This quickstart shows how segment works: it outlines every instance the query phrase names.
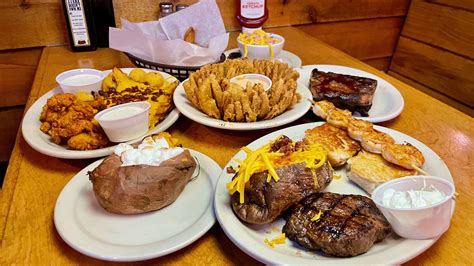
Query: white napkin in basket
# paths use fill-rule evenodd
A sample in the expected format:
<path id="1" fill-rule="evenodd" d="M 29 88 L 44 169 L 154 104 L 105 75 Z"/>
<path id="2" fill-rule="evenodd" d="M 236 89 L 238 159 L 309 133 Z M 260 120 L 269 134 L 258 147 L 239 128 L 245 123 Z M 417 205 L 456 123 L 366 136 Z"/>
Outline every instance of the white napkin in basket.
<path id="1" fill-rule="evenodd" d="M 110 48 L 129 53 L 146 60 L 163 64 L 182 66 L 198 66 L 218 61 L 222 53 L 227 47 L 229 35 L 226 31 L 224 25 L 220 12 L 215 0 L 201 0 L 201 1 L 185 9 L 168 16 L 157 21 L 132 23 L 122 18 L 122 28 L 109 28 L 109 44 Z M 196 34 L 196 41 L 197 45 L 188 43 L 183 40 L 184 34 L 189 27 L 193 27 Z"/>

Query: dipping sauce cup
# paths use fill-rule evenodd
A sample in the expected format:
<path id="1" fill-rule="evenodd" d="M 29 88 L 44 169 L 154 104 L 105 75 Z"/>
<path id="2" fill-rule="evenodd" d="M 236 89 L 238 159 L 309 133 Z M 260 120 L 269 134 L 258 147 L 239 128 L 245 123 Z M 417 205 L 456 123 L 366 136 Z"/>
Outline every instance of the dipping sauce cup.
<path id="1" fill-rule="evenodd" d="M 75 69 L 63 72 L 56 77 L 56 81 L 60 86 L 64 93 L 75 93 L 81 91 L 91 92 L 92 91 L 100 91 L 102 81 L 106 75 L 102 71 L 94 69 L 82 68 L 84 69 Z"/>
<path id="2" fill-rule="evenodd" d="M 429 176 L 409 176 L 392 180 L 381 185 L 374 190 L 372 194 L 372 199 L 390 223 L 394 231 L 400 236 L 412 239 L 426 239 L 438 237 L 448 229 L 450 224 L 454 209 L 454 202 L 453 198 L 455 191 L 454 185 L 450 182 L 439 177 Z M 412 208 L 393 208 L 384 205 L 382 200 L 384 192 L 388 189 L 393 189 L 396 191 L 407 191 L 412 190 L 419 191 L 431 185 L 447 196 L 439 202 L 426 207 Z"/>
<path id="3" fill-rule="evenodd" d="M 106 109 L 96 114 L 95 118 L 100 124 L 110 141 L 115 142 L 126 142 L 145 135 L 148 131 L 150 103 L 144 101 L 142 102 L 134 102 L 122 104 Z"/>
<path id="4" fill-rule="evenodd" d="M 264 92 L 270 89 L 272 85 L 272 80 L 268 77 L 264 75 L 258 74 L 243 74 L 234 77 L 230 79 L 230 83 L 234 83 L 239 85 L 245 89 L 246 87 L 247 82 L 253 83 L 254 84 L 259 83 L 263 85 Z"/>

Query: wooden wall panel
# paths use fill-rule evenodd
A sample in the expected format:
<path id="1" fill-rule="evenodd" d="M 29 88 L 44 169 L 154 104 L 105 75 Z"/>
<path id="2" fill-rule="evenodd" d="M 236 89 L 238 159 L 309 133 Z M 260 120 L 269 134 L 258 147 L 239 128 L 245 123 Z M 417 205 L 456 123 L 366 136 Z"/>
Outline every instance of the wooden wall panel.
<path id="1" fill-rule="evenodd" d="M 462 102 L 471 107 L 474 107 L 474 61 L 468 59 L 431 46 L 401 36 L 398 45 L 390 67 L 392 71 L 415 80 L 422 84 L 448 96 Z"/>
<path id="2" fill-rule="evenodd" d="M 428 2 L 433 3 L 441 4 L 444 5 L 454 7 L 465 10 L 474 12 L 474 1 L 470 0 L 428 0 Z"/>
<path id="3" fill-rule="evenodd" d="M 4 35 L 0 39 L 0 50 L 41 46 L 63 44 L 67 44 L 67 30 L 60 0 L 5 0 L 0 2 L 0 31 Z M 282 1 L 278 0 L 269 0 L 268 4 L 271 16 L 265 26 L 272 27 L 305 24 L 320 22 L 342 21 L 399 16 L 404 16 L 407 12 L 411 0 L 311 0 L 307 1 L 299 0 Z M 132 21 L 141 21 L 156 20 L 158 17 L 159 1 L 155 0 L 113 0 L 115 15 L 118 23 L 120 16 Z M 217 0 L 226 26 L 228 30 L 237 30 L 241 28 L 235 19 L 236 0 Z M 172 0 L 171 2 L 193 3 L 197 1 L 183 0 Z"/>
<path id="4" fill-rule="evenodd" d="M 370 0 L 360 0 L 356 1 L 346 0 L 307 0 L 309 1 L 297 0 L 284 1 L 278 0 L 268 0 L 269 18 L 266 23 L 266 27 L 271 27 L 306 24 L 320 22 L 342 21 L 360 19 L 377 18 L 399 16 L 405 16 L 411 0 L 382 0 L 378 1 Z M 158 3 L 166 1 L 146 0 L 115 0 L 113 1 L 117 25 L 120 25 L 120 16 L 132 21 L 141 21 L 154 20 L 158 18 Z M 239 30 L 240 26 L 235 19 L 236 9 L 236 0 L 216 0 L 219 5 L 227 30 Z M 172 0 L 165 2 L 182 3 L 193 3 L 198 1 L 183 0 Z"/>
<path id="5" fill-rule="evenodd" d="M 470 58 L 474 58 L 474 12 L 467 11 L 437 4 L 433 4 L 428 2 L 417 0 L 413 2 L 401 35 L 433 45 Z M 469 2 L 474 3 L 472 0 Z"/>
<path id="6" fill-rule="evenodd" d="M 362 60 L 364 62 L 367 64 L 368 64 L 377 69 L 385 72 L 388 71 L 391 61 L 392 57 L 391 56 L 389 57 L 384 57 L 372 59 Z"/>
<path id="7" fill-rule="evenodd" d="M 315 37 L 359 59 L 365 60 L 392 56 L 404 23 L 404 17 L 394 17 L 388 18 L 348 21 L 341 22 L 321 23 L 299 26 L 298 28 Z"/>
<path id="8" fill-rule="evenodd" d="M 408 78 L 397 73 L 393 71 L 389 70 L 388 74 L 402 81 L 407 84 L 412 86 L 425 93 L 461 111 L 469 115 L 474 117 L 474 109 L 470 107 L 443 94 L 431 89 L 416 81 Z"/>
<path id="9" fill-rule="evenodd" d="M 42 48 L 34 48 L 30 49 L 26 49 L 10 51 L 0 51 L 0 96 L 0 107 L 6 107 L 22 105 L 26 103 L 34 77 L 41 54 Z"/>
<path id="10" fill-rule="evenodd" d="M 63 44 L 67 43 L 67 31 L 63 14 L 62 7 L 60 0 L 37 0 L 33 1 L 23 0 L 2 0 L 0 3 L 0 31 L 2 35 L 0 38 L 0 50 Z"/>

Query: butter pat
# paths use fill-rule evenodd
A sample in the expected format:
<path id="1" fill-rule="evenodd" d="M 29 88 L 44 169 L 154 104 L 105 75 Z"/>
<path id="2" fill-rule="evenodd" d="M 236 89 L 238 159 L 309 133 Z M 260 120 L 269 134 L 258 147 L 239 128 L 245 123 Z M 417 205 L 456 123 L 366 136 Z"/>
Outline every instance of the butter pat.
<path id="1" fill-rule="evenodd" d="M 114 149 L 114 153 L 121 158 L 122 164 L 121 166 L 140 165 L 144 165 L 159 166 L 162 162 L 172 158 L 182 153 L 184 149 L 180 147 L 172 147 L 171 149 L 165 138 L 161 137 L 154 139 L 151 137 L 147 137 L 139 144 L 137 148 L 125 143 L 121 143 Z"/>

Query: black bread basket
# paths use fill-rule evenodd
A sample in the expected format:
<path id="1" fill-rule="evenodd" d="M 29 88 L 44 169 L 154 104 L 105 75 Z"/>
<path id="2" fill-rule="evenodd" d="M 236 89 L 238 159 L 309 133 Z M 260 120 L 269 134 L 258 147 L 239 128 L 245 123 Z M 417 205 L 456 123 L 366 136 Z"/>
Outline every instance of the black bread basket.
<path id="1" fill-rule="evenodd" d="M 163 72 L 167 73 L 175 77 L 179 80 L 182 81 L 188 78 L 191 73 L 201 68 L 203 66 L 178 66 L 162 64 L 145 60 L 137 57 L 129 53 L 125 53 L 129 58 L 137 67 L 146 68 Z M 226 57 L 223 53 L 220 58 L 216 63 L 220 63 L 225 61 Z"/>

